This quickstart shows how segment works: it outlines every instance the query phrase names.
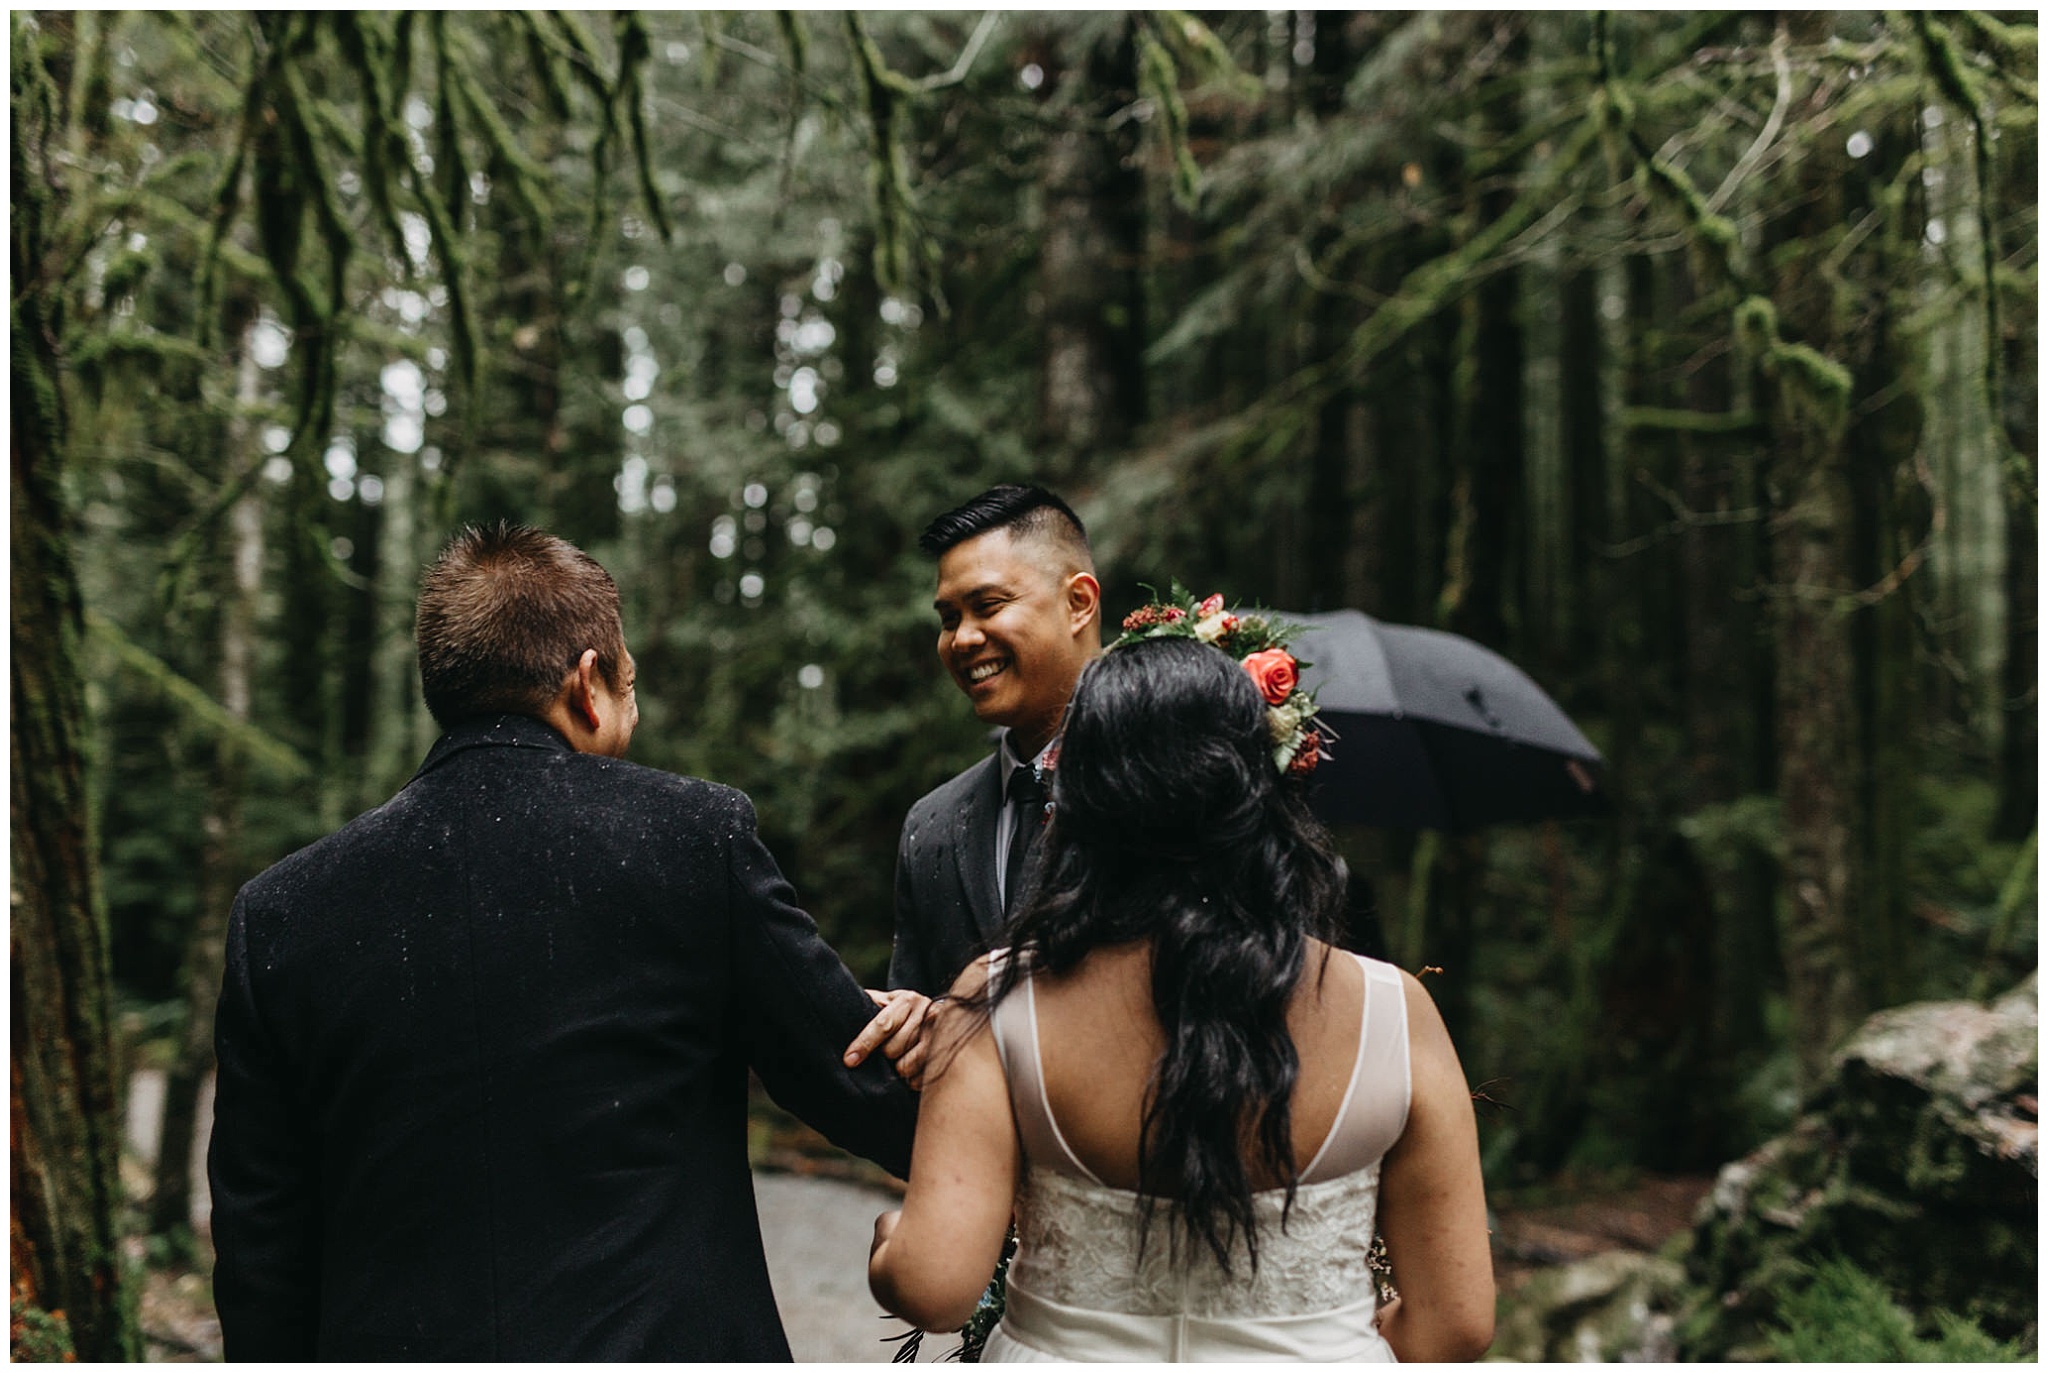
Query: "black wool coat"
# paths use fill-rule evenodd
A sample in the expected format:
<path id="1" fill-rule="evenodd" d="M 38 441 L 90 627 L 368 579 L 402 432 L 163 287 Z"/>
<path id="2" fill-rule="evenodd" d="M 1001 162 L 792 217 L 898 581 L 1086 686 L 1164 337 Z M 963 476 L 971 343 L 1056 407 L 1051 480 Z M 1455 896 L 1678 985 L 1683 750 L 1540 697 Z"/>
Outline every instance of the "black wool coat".
<path id="1" fill-rule="evenodd" d="M 747 1071 L 752 1067 L 776 1099 L 841 1146 L 906 1173 L 916 1102 L 880 1053 L 852 1071 L 839 1058 L 875 1008 L 803 912 L 758 836 L 749 799 L 732 789 L 577 751 L 536 719 L 500 715 L 451 729 L 397 797 L 250 881 L 233 906 L 217 1028 L 218 1090 L 209 1164 L 218 1305 L 228 1359 L 585 1360 L 785 1360 L 790 1357 L 767 1277 L 747 1159 Z"/>

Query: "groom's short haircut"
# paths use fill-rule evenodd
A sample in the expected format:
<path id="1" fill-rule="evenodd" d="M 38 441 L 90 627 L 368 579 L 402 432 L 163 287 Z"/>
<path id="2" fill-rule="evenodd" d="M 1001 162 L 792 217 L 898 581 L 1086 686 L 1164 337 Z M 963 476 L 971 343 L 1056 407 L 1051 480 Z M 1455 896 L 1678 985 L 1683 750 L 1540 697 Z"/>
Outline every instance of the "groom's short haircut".
<path id="1" fill-rule="evenodd" d="M 549 708 L 586 648 L 597 651 L 596 669 L 609 688 L 618 689 L 625 651 L 617 586 L 605 569 L 574 545 L 535 528 L 503 522 L 487 526 L 468 526 L 455 535 L 424 575 L 415 624 L 423 697 L 435 720 L 445 728 L 471 716 L 499 713 L 539 716 Z"/>
<path id="2" fill-rule="evenodd" d="M 992 487 L 964 504 L 933 519 L 920 536 L 919 546 L 935 559 L 968 539 L 999 529 L 1009 530 L 1014 538 L 1044 538 L 1060 546 L 1080 568 L 1093 571 L 1093 560 L 1083 523 L 1062 498 L 1036 485 L 1005 484 Z"/>

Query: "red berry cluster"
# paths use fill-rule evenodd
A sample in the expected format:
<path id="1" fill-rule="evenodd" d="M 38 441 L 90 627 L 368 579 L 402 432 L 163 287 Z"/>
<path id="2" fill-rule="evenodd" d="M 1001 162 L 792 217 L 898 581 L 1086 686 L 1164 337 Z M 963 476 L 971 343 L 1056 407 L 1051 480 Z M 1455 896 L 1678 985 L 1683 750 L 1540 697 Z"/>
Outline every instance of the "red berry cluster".
<path id="1" fill-rule="evenodd" d="M 1123 621 L 1123 628 L 1126 632 L 1139 630 L 1161 624 L 1175 623 L 1187 617 L 1185 610 L 1178 606 L 1167 606 L 1147 605 L 1130 613 Z"/>

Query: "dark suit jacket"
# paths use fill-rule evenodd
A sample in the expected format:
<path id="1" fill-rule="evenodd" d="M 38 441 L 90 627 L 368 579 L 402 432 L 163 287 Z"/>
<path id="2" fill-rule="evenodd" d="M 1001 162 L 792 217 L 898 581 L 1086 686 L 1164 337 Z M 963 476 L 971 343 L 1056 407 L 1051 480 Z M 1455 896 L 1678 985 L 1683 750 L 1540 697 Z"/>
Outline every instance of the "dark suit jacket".
<path id="1" fill-rule="evenodd" d="M 920 799 L 906 817 L 899 843 L 895 890 L 896 921 L 889 975 L 890 988 L 909 987 L 932 997 L 945 993 L 961 970 L 998 941 L 1005 922 L 993 851 L 1002 803 L 999 741 L 997 750 Z"/>
<path id="2" fill-rule="evenodd" d="M 750 1065 L 778 1100 L 844 1147 L 906 1172 L 915 1102 L 880 1053 L 850 1072 L 839 1056 L 875 1009 L 803 912 L 756 834 L 752 805 L 739 791 L 575 751 L 534 719 L 501 715 L 450 730 L 396 798 L 250 881 L 232 910 L 217 1036 L 219 1083 L 210 1158 L 216 1297 L 229 1359 L 752 1360 L 790 1358 L 767 1277 L 748 1166 L 746 1106 Z"/>

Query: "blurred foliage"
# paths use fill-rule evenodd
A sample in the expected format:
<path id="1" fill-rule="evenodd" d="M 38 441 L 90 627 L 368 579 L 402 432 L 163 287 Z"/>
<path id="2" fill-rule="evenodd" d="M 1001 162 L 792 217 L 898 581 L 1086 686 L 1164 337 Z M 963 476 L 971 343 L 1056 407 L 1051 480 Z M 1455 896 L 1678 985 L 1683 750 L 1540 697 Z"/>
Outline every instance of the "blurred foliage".
<path id="1" fill-rule="evenodd" d="M 658 14 L 626 19 L 484 13 L 277 19 L 230 12 L 82 16 L 72 172 L 91 190 L 67 286 L 72 495 L 88 606 L 117 632 L 91 641 L 96 784 L 118 985 L 136 1008 L 175 1003 L 206 861 L 210 789 L 230 756 L 245 759 L 229 860 L 243 878 L 401 787 L 433 737 L 413 683 L 409 631 L 416 573 L 458 522 L 513 516 L 577 541 L 616 574 L 641 678 L 636 760 L 744 787 L 803 899 L 858 973 L 879 979 L 887 958 L 895 835 L 911 801 L 983 752 L 988 739 L 935 663 L 922 524 L 995 480 L 1044 480 L 1089 519 L 1114 615 L 1170 580 L 1298 610 L 1344 606 L 1473 635 L 1527 667 L 1607 752 L 1612 817 L 1456 839 L 1362 831 L 1339 836 L 1396 962 L 1430 965 L 1472 1078 L 1504 1104 L 1482 1129 L 1491 1176 L 1526 1184 L 1558 1173 L 1712 1167 L 1784 1123 L 1795 1101 L 1789 961 L 1809 944 L 1785 876 L 1800 815 L 1782 797 L 1779 608 L 1814 589 L 1783 585 L 1772 557 L 1796 522 L 1781 466 L 1816 404 L 1840 433 L 1839 606 L 1855 725 L 1841 767 L 1856 981 L 1867 1004 L 1963 992 L 1978 972 L 2022 851 L 1998 817 L 2033 794 L 2002 754 L 2034 706 L 1997 674 L 2031 649 L 2031 612 L 2000 579 L 2031 525 L 2034 284 L 2034 28 L 1992 16 L 1289 12 Z M 234 498 L 261 501 L 262 575 L 248 739 L 191 701 L 219 693 Z M 2011 976 L 2037 958 L 2032 915 L 1992 960 Z M 268 143 L 266 108 L 298 142 Z"/>
<path id="2" fill-rule="evenodd" d="M 1787 1362 L 1860 1363 L 1938 1362 L 1954 1363 L 2034 1362 L 2036 1357 L 2027 1340 L 1998 1341 L 1967 1318 L 1942 1310 L 1920 1321 L 1894 1301 L 1882 1284 L 1847 1260 L 1833 1260 L 1807 1272 L 1801 1290 L 1780 1300 L 1779 1329 L 1770 1333 L 1769 1344 L 1776 1357 Z"/>

